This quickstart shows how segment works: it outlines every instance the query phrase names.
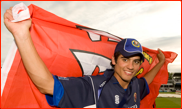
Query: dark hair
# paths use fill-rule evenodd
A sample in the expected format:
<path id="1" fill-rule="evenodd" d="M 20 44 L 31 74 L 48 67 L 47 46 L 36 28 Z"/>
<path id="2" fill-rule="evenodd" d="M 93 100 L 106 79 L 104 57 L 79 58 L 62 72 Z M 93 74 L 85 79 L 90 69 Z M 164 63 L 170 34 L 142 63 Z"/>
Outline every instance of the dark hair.
<path id="1" fill-rule="evenodd" d="M 115 63 L 117 63 L 117 60 L 120 55 L 123 55 L 119 52 L 116 52 L 114 53 Z M 140 61 L 142 61 L 142 56 L 139 52 L 138 54 L 135 54 L 129 57 L 137 56 L 140 56 Z M 110 63 L 110 64 L 112 67 L 113 69 L 115 65 L 112 64 L 112 60 Z M 127 58 L 127 57 L 126 56 L 126 58 Z"/>
<path id="2" fill-rule="evenodd" d="M 115 60 L 116 64 L 117 62 L 118 57 L 122 54 L 119 52 L 115 52 L 114 55 Z M 112 60 L 110 63 L 110 65 L 114 68 L 115 65 L 112 64 Z"/>

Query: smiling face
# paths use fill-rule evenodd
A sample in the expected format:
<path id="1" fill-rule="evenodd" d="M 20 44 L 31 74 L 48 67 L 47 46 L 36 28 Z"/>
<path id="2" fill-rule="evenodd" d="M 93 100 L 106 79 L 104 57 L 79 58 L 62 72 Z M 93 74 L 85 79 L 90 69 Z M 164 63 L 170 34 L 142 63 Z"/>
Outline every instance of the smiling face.
<path id="1" fill-rule="evenodd" d="M 135 56 L 127 58 L 123 57 L 123 55 L 120 55 L 116 61 L 115 60 L 113 56 L 112 59 L 112 64 L 115 65 L 114 68 L 114 75 L 119 82 L 122 81 L 129 83 L 131 80 L 136 74 L 140 66 L 140 62 L 141 62 L 140 56 Z"/>

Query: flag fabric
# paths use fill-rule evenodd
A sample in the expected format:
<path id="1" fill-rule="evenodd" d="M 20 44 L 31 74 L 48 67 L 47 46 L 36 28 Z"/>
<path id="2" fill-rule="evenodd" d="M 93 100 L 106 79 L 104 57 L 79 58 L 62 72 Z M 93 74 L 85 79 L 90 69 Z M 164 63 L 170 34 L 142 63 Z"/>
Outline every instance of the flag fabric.
<path id="1" fill-rule="evenodd" d="M 86 75 L 98 75 L 102 74 L 107 68 L 111 68 L 110 63 L 116 45 L 122 38 L 118 37 L 107 32 L 102 31 L 83 26 L 67 20 L 57 16 L 32 4 L 28 6 L 30 14 L 32 21 L 32 25 L 30 29 L 31 36 L 36 49 L 41 58 L 44 62 L 52 74 L 64 77 L 78 77 Z M 1 104 L 2 108 L 52 108 L 47 102 L 44 94 L 41 94 L 32 82 L 27 73 L 24 66 L 20 55 L 18 50 L 14 44 L 9 55 L 10 58 L 7 58 L 4 64 L 2 69 L 1 80 Z M 173 62 L 177 55 L 176 53 L 172 52 L 163 51 L 166 58 L 166 62 L 158 73 L 153 82 L 149 86 L 150 90 L 150 94 L 145 97 L 141 102 L 141 107 L 152 107 L 159 92 L 160 85 L 166 83 L 167 83 L 168 77 L 167 64 Z M 143 47 L 144 57 L 145 55 L 145 60 L 142 64 L 137 75 L 138 79 L 142 77 L 151 69 L 155 66 L 158 61 L 157 57 L 158 51 Z"/>

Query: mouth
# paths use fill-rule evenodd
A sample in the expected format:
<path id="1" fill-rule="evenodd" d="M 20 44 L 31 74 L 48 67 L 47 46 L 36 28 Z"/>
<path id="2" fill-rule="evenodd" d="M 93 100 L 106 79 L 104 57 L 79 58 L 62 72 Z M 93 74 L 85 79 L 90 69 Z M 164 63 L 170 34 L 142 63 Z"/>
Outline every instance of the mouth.
<path id="1" fill-rule="evenodd" d="M 126 71 L 125 70 L 125 74 L 130 76 L 131 74 L 132 76 L 132 72 Z"/>

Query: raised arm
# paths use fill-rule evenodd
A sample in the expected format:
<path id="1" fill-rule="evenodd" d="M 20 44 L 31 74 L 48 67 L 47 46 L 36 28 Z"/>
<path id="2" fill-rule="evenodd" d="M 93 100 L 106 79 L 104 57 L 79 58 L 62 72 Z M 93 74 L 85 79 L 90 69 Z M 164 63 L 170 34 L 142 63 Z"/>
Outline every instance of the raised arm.
<path id="1" fill-rule="evenodd" d="M 149 86 L 150 82 L 151 83 L 158 72 L 163 65 L 165 61 L 165 57 L 161 50 L 159 48 L 158 51 L 159 53 L 157 55 L 159 61 L 149 72 L 144 75 L 144 77 L 146 80 Z"/>
<path id="2" fill-rule="evenodd" d="M 29 29 L 31 26 L 31 19 L 30 19 L 15 23 L 11 22 L 12 19 L 13 21 L 12 12 L 12 7 L 9 9 L 7 9 L 4 15 L 4 23 L 9 31 L 11 32 L 14 37 L 15 40 L 22 59 L 23 61 L 23 63 L 29 76 L 40 92 L 46 94 L 51 94 L 52 96 L 53 92 L 54 80 L 52 75 L 44 63 L 41 59 L 36 50 L 32 41 Z"/>

